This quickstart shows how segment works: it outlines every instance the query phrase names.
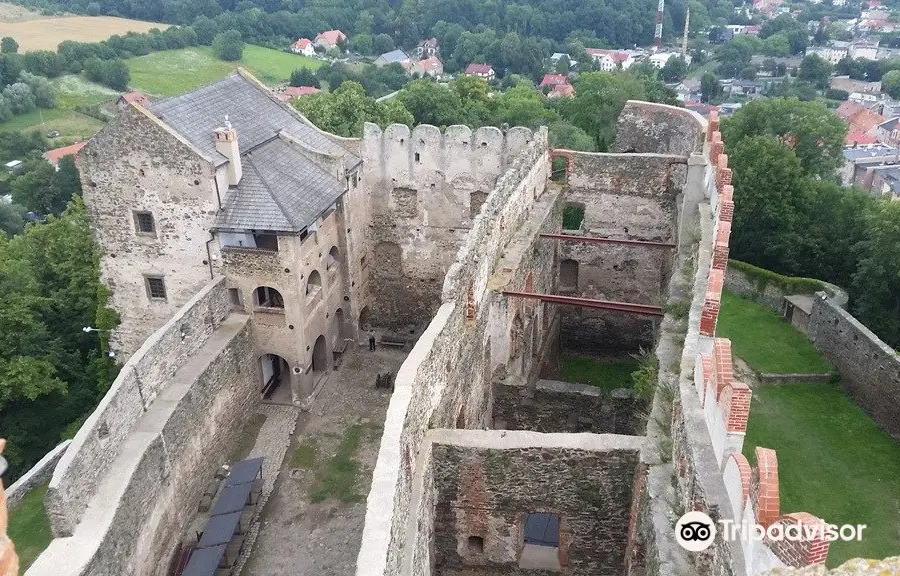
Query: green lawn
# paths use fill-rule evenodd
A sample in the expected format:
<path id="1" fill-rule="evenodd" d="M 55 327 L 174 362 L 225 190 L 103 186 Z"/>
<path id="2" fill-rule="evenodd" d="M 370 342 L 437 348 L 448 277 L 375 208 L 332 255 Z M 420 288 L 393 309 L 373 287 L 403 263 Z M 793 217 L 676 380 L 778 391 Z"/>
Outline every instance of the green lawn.
<path id="1" fill-rule="evenodd" d="M 57 108 L 66 109 L 73 109 L 79 106 L 84 106 L 116 100 L 120 93 L 114 90 L 87 80 L 81 75 L 64 75 L 53 80 L 53 84 L 56 90 L 56 98 Z"/>
<path id="2" fill-rule="evenodd" d="M 630 374 L 639 368 L 638 361 L 634 359 L 601 360 L 593 357 L 561 354 L 558 361 L 558 374 L 560 379 L 564 381 L 589 385 L 601 388 L 607 392 L 620 388 L 630 388 L 634 385 Z"/>
<path id="3" fill-rule="evenodd" d="M 131 72 L 131 87 L 157 97 L 173 96 L 213 82 L 226 76 L 239 66 L 247 69 L 265 83 L 272 84 L 287 81 L 294 69 L 304 67 L 315 69 L 324 64 L 321 60 L 247 44 L 241 62 L 227 62 L 217 59 L 208 47 L 198 47 L 158 52 L 126 60 Z"/>
<path id="4" fill-rule="evenodd" d="M 43 484 L 30 492 L 9 515 L 8 535 L 13 541 L 20 560 L 20 573 L 24 573 L 37 557 L 49 544 L 52 539 L 50 527 L 44 508 L 44 496 L 47 490 L 47 484 Z"/>
<path id="5" fill-rule="evenodd" d="M 896 555 L 900 547 L 900 445 L 880 429 L 842 391 L 838 384 L 798 384 L 783 386 L 758 386 L 754 387 L 744 453 L 752 464 L 755 445 L 775 449 L 778 455 L 781 513 L 804 511 L 816 515 L 833 524 L 867 524 L 861 542 L 831 542 L 828 565 L 834 567 L 853 557 L 877 559 Z"/>
<path id="6" fill-rule="evenodd" d="M 806 336 L 780 317 L 774 310 L 729 292 L 723 291 L 716 336 L 731 339 L 733 353 L 739 356 L 758 372 L 783 374 L 798 373 L 807 374 L 832 372 L 832 367 L 815 349 Z"/>
<path id="7" fill-rule="evenodd" d="M 51 147 L 61 146 L 79 140 L 84 140 L 91 137 L 105 125 L 102 121 L 71 110 L 57 108 L 48 110 L 40 110 L 16 116 L 7 121 L 0 124 L 0 130 L 19 131 L 29 129 L 38 130 L 45 134 L 50 131 L 55 130 L 61 133 L 60 137 L 51 141 Z"/>

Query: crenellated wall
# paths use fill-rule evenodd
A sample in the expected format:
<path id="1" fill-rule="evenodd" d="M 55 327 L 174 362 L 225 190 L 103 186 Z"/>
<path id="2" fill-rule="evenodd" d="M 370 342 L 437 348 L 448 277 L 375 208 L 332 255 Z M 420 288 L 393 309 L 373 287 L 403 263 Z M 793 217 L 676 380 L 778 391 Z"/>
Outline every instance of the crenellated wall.
<path id="1" fill-rule="evenodd" d="M 443 279 L 487 195 L 495 186 L 498 177 L 507 170 L 512 162 L 536 137 L 525 128 L 512 128 L 505 134 L 495 127 L 485 127 L 474 131 L 464 126 L 450 126 L 443 133 L 434 126 L 420 125 L 411 130 L 405 125 L 391 125 L 382 132 L 376 125 L 367 124 L 362 142 L 364 164 L 363 177 L 369 191 L 369 215 L 368 242 L 371 258 L 368 268 L 368 281 L 372 324 L 398 329 L 427 322 L 439 306 Z"/>

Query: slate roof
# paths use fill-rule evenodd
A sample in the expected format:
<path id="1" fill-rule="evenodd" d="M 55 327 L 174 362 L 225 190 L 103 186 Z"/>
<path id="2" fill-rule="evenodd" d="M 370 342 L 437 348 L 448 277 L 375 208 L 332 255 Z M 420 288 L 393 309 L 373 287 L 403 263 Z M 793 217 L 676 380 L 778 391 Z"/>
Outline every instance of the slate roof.
<path id="1" fill-rule="evenodd" d="M 355 167 L 361 160 L 327 136 L 305 123 L 265 88 L 246 78 L 241 73 L 235 73 L 222 80 L 181 95 L 152 103 L 149 110 L 200 150 L 219 167 L 228 160 L 216 150 L 213 138 L 213 131 L 224 124 L 226 114 L 238 134 L 240 149 L 244 152 L 253 148 L 277 135 L 282 129 L 311 147 L 330 154 L 345 154 L 345 164 L 348 169 Z"/>
<path id="2" fill-rule="evenodd" d="M 383 59 L 386 63 L 398 63 L 409 60 L 409 58 L 406 53 L 399 49 L 397 49 L 392 51 L 384 53 L 379 56 L 379 59 Z"/>
<path id="3" fill-rule="evenodd" d="M 230 189 L 221 212 L 217 218 L 216 227 L 220 229 L 239 230 L 252 229 L 295 232 L 303 230 L 343 194 L 344 186 L 334 176 L 292 148 L 292 144 L 277 136 L 242 155 L 242 177 L 238 187 Z"/>

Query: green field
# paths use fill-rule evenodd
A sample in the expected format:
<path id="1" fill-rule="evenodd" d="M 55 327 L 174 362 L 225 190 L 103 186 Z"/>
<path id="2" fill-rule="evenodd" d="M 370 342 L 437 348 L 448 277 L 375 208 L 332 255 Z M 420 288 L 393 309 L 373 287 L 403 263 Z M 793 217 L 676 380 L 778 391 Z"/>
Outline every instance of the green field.
<path id="1" fill-rule="evenodd" d="M 294 69 L 304 67 L 315 69 L 324 64 L 321 60 L 247 44 L 241 62 L 225 62 L 214 57 L 209 47 L 197 47 L 159 52 L 127 60 L 131 73 L 131 87 L 157 97 L 173 96 L 213 82 L 226 76 L 239 66 L 248 70 L 260 80 L 270 85 L 287 81 Z"/>
<path id="2" fill-rule="evenodd" d="M 52 538 L 49 522 L 44 509 L 44 497 L 47 490 L 47 484 L 43 484 L 30 492 L 9 515 L 8 535 L 13 542 L 20 561 L 20 573 L 24 573 L 50 542 Z"/>
<path id="3" fill-rule="evenodd" d="M 763 373 L 790 374 L 794 373 L 809 374 L 828 373 L 832 371 L 832 367 L 814 348 L 806 336 L 780 317 L 774 310 L 729 292 L 723 291 L 716 336 L 731 339 L 733 353 L 743 359 L 755 370 Z"/>
<path id="4" fill-rule="evenodd" d="M 85 140 L 91 137 L 104 126 L 103 122 L 75 111 L 56 108 L 49 110 L 40 110 L 25 114 L 16 116 L 9 120 L 0 124 L 0 131 L 7 130 L 11 131 L 32 130 L 37 130 L 46 135 L 47 132 L 55 130 L 60 132 L 61 136 L 49 142 L 52 147 L 62 146 L 77 141 Z"/>
<path id="5" fill-rule="evenodd" d="M 897 555 L 900 543 L 900 445 L 885 433 L 842 392 L 839 384 L 794 384 L 783 386 L 756 386 L 753 390 L 749 422 L 742 452 L 754 464 L 754 447 L 760 446 L 777 450 L 782 514 L 803 511 L 817 516 L 832 524 L 867 524 L 861 542 L 831 542 L 827 565 L 833 567 L 855 557 L 877 559 Z"/>
<path id="6" fill-rule="evenodd" d="M 639 368 L 638 360 L 630 358 L 606 361 L 591 357 L 577 355 L 561 354 L 558 361 L 558 373 L 561 380 L 568 382 L 590 385 L 600 388 L 607 392 L 620 388 L 631 388 L 634 384 L 630 374 Z"/>

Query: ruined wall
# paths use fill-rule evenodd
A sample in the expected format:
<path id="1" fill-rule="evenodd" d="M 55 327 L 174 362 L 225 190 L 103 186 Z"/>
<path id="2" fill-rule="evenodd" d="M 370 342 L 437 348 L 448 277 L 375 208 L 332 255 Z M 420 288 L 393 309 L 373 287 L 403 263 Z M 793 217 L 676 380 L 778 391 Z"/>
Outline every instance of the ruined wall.
<path id="1" fill-rule="evenodd" d="M 383 132 L 375 125 L 367 123 L 362 144 L 364 178 L 369 194 L 370 216 L 368 238 L 372 259 L 368 272 L 372 322 L 376 325 L 399 329 L 427 322 L 439 307 L 443 279 L 488 192 L 494 188 L 497 179 L 533 138 L 529 129 L 515 128 L 504 134 L 496 128 L 486 127 L 475 131 L 463 126 L 451 126 L 442 134 L 436 126 L 420 125 L 411 130 L 404 125 L 391 125 Z"/>
<path id="2" fill-rule="evenodd" d="M 526 513 L 549 512 L 558 514 L 560 520 L 558 558 L 566 574 L 590 576 L 621 575 L 623 570 L 629 517 L 633 488 L 642 438 L 605 435 L 566 435 L 517 432 L 435 431 L 431 462 L 436 502 L 434 526 L 436 575 L 447 569 L 480 566 L 505 572 L 511 569 L 518 574 L 540 574 L 544 571 L 525 569 L 518 571 L 524 545 L 523 536 Z M 473 549 L 468 541 L 470 537 L 482 538 L 482 550 Z"/>
<path id="3" fill-rule="evenodd" d="M 638 411 L 645 407 L 627 390 L 611 394 L 593 386 L 540 379 L 534 386 L 522 386 L 496 382 L 493 387 L 493 405 L 494 429 L 523 430 L 548 433 L 577 433 L 581 432 L 622 434 L 629 435 L 639 433 L 641 417 Z"/>
<path id="4" fill-rule="evenodd" d="M 682 108 L 645 102 L 627 101 L 618 119 L 613 152 L 648 152 L 688 156 L 692 153 L 702 151 L 704 143 L 704 132 L 698 131 L 697 126 L 704 121 L 699 114 Z"/>
<path id="5" fill-rule="evenodd" d="M 255 398 L 254 339 L 248 317 L 235 315 L 226 320 L 227 331 L 214 356 L 195 359 L 196 368 L 202 368 L 187 381 L 174 380 L 163 394 L 161 402 L 172 405 L 159 411 L 159 422 L 154 417 L 124 443 L 134 467 L 113 470 L 96 495 L 103 503 L 94 502 L 71 537 L 55 539 L 29 570 L 28 576 L 63 575 L 117 576 L 123 574 L 155 576 L 167 573 L 172 553 L 181 537 L 185 526 L 196 513 L 196 505 L 216 470 L 224 463 L 251 411 L 245 409 Z"/>
<path id="6" fill-rule="evenodd" d="M 43 483 L 49 481 L 57 464 L 64 454 L 72 440 L 65 440 L 50 451 L 6 490 L 9 511 L 15 509 L 20 501 L 34 489 Z"/>
<path id="7" fill-rule="evenodd" d="M 511 304 L 496 292 L 509 284 L 520 290 L 528 269 L 552 256 L 552 246 L 544 242 L 535 247 L 534 231 L 527 243 L 508 249 L 525 225 L 537 230 L 548 221 L 559 227 L 558 195 L 544 191 L 550 169 L 546 131 L 540 131 L 501 178 L 485 202 L 445 280 L 441 306 L 397 374 L 367 505 L 366 522 L 357 562 L 358 576 L 400 574 L 402 570 L 419 572 L 430 564 L 429 550 L 414 544 L 430 517 L 427 492 L 413 491 L 413 475 L 428 457 L 421 444 L 429 427 L 453 427 L 458 423 L 469 429 L 490 425 L 490 383 L 495 367 L 506 364 L 510 353 Z M 543 287 L 552 284 L 552 267 L 533 267 L 533 286 Z M 523 355 L 518 375 L 534 370 L 540 359 Z M 502 268 L 498 263 L 505 258 L 521 258 Z"/>
<path id="8" fill-rule="evenodd" d="M 584 219 L 578 234 L 616 239 L 676 243 L 678 239 L 678 206 L 687 175 L 687 158 L 652 154 L 596 154 L 556 150 L 554 154 L 567 156 L 569 165 L 565 201 L 584 206 Z M 673 248 L 642 245 L 602 244 L 559 240 L 560 293 L 599 299 L 654 305 L 660 305 L 672 263 Z M 572 307 L 562 310 L 561 343 L 564 349 L 588 353 L 631 353 L 654 344 L 654 317 Z M 577 269 L 575 282 L 564 277 L 563 268 Z"/>
<path id="9" fill-rule="evenodd" d="M 79 430 L 54 471 L 46 497 L 46 506 L 54 536 L 70 535 L 111 464 L 122 451 L 127 440 L 132 434 L 136 423 L 152 405 L 175 371 L 189 362 L 228 314 L 229 307 L 224 278 L 219 278 L 211 282 L 143 344 L 124 366 L 104 397 Z"/>
<path id="10" fill-rule="evenodd" d="M 810 278 L 788 277 L 735 260 L 729 260 L 729 265 L 726 272 L 724 288 L 730 292 L 741 295 L 781 313 L 784 297 L 795 294 L 810 294 L 820 291 L 826 291 L 830 297 L 834 298 L 840 307 L 846 306 L 848 299 L 847 293 L 838 287 L 828 283 Z"/>
<path id="11" fill-rule="evenodd" d="M 900 355 L 821 291 L 814 300 L 807 333 L 812 342 L 837 369 L 841 377 L 842 386 L 851 396 L 882 428 L 895 437 L 900 438 Z"/>
<path id="12" fill-rule="evenodd" d="M 176 136 L 141 107 L 133 105 L 126 108 L 89 142 L 79 155 L 78 165 L 84 189 L 83 193 L 94 237 L 101 250 L 101 278 L 111 292 L 109 305 L 120 312 L 122 322 L 112 335 L 111 346 L 125 358 L 136 351 L 147 338 L 170 318 L 210 280 L 211 274 L 207 242 L 211 237 L 209 231 L 218 208 L 214 168 L 190 144 Z M 164 276 L 167 299 L 149 298 L 144 276 Z M 136 232 L 135 211 L 152 212 L 156 231 L 149 234 Z"/>

